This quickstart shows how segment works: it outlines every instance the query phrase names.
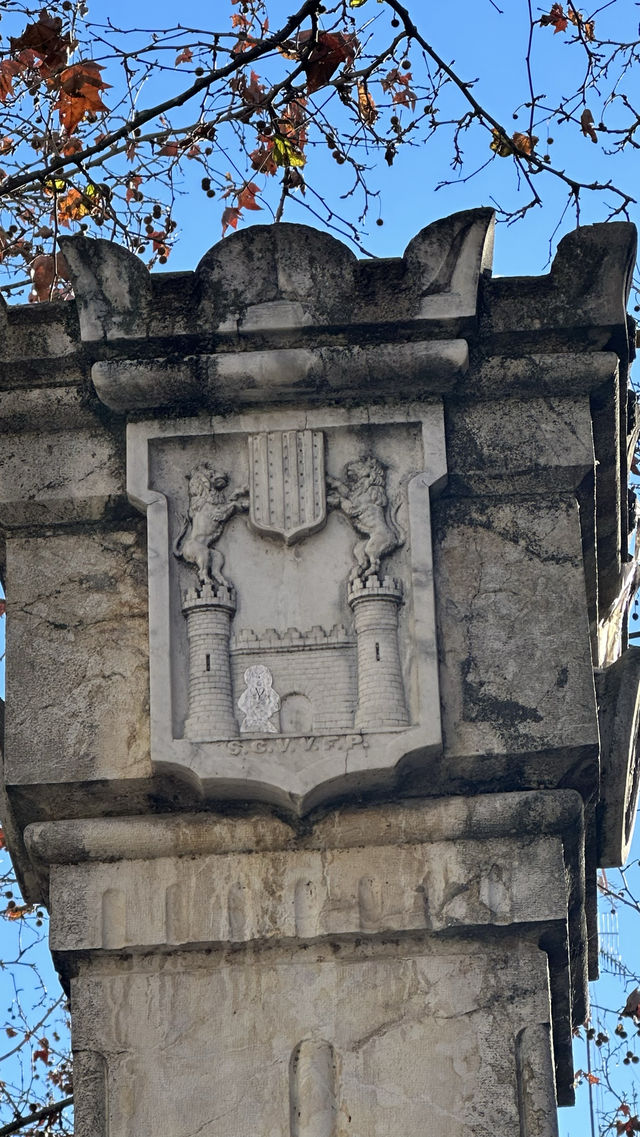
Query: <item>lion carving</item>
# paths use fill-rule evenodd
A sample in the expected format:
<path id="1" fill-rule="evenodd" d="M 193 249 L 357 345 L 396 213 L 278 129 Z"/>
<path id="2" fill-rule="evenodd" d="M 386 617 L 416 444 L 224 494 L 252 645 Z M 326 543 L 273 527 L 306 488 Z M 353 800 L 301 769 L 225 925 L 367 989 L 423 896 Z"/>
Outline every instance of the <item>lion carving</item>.
<path id="1" fill-rule="evenodd" d="M 226 490 L 229 483 L 229 474 L 216 472 L 207 462 L 198 466 L 187 476 L 189 502 L 188 515 L 173 548 L 174 555 L 195 567 L 201 584 L 209 584 L 230 588 L 232 584 L 223 576 L 224 557 L 216 545 L 228 520 L 236 513 L 248 509 L 248 489 L 244 488 L 236 491 L 227 497 Z"/>
<path id="2" fill-rule="evenodd" d="M 349 580 L 365 579 L 378 574 L 382 560 L 404 543 L 390 511 L 386 488 L 386 468 L 375 456 L 366 456 L 346 463 L 343 474 L 344 481 L 328 477 L 328 489 L 327 502 L 329 506 L 340 509 L 349 520 L 355 530 L 362 538 L 354 546 L 353 553 L 356 563 L 349 576 Z"/>

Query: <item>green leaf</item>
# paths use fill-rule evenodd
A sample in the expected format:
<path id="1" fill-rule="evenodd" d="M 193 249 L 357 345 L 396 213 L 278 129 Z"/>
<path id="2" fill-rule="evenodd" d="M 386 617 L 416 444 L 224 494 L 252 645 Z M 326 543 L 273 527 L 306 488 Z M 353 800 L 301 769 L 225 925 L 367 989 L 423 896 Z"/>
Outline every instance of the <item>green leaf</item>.
<path id="1" fill-rule="evenodd" d="M 273 147 L 271 153 L 273 159 L 277 166 L 290 167 L 301 167 L 305 165 L 306 159 L 304 155 L 286 138 L 280 135 L 275 135 L 273 139 Z"/>

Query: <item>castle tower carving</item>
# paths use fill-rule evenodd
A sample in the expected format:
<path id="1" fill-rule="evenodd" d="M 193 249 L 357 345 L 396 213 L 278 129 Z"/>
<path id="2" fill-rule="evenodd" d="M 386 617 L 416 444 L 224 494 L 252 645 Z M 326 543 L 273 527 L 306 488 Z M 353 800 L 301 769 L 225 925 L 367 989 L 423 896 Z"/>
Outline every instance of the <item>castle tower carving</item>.
<path id="1" fill-rule="evenodd" d="M 401 581 L 386 575 L 382 580 L 374 574 L 363 580 L 357 577 L 349 584 L 348 599 L 354 615 L 357 649 L 358 699 L 354 726 L 359 729 L 368 730 L 387 727 L 396 728 L 408 725 L 408 721 L 398 644 L 398 610 L 403 601 Z"/>
<path id="2" fill-rule="evenodd" d="M 219 586 L 216 592 L 212 583 L 204 583 L 200 589 L 189 589 L 185 596 L 182 610 L 186 618 L 189 649 L 189 708 L 185 726 L 185 736 L 193 740 L 204 740 L 229 737 L 238 735 L 238 724 L 234 713 L 229 650 L 231 621 L 236 609 L 235 593 L 232 587 Z"/>

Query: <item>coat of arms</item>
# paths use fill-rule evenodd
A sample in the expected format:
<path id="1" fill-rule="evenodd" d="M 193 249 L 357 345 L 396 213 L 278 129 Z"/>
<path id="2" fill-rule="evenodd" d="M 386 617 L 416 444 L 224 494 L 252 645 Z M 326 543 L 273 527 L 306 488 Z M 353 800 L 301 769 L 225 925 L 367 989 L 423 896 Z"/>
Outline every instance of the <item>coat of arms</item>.
<path id="1" fill-rule="evenodd" d="M 321 529 L 326 524 L 326 499 L 323 431 L 307 429 L 264 432 L 249 436 L 249 486 L 250 500 L 249 517 L 252 528 L 260 534 L 282 538 L 287 546 Z"/>

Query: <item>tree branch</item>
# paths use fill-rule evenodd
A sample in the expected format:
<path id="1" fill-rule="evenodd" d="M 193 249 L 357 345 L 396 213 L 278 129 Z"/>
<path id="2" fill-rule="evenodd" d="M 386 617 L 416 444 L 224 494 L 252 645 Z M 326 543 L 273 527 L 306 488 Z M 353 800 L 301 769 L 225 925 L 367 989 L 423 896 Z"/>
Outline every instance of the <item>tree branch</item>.
<path id="1" fill-rule="evenodd" d="M 0 1137 L 10 1137 L 10 1135 L 16 1133 L 37 1121 L 54 1116 L 73 1104 L 73 1096 L 69 1096 L 56 1103 L 15 1119 L 14 1121 L 0 1128 Z"/>

